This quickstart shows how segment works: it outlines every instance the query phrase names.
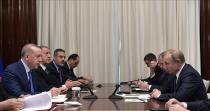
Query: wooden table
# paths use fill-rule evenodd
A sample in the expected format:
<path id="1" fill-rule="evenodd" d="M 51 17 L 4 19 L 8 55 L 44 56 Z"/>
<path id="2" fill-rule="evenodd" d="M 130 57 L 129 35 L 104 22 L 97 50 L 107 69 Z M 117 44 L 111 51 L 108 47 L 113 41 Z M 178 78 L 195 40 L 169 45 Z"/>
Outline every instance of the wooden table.
<path id="1" fill-rule="evenodd" d="M 147 103 L 133 102 L 124 102 L 124 99 L 118 100 L 112 100 L 108 99 L 109 95 L 111 95 L 115 88 L 113 84 L 102 84 L 102 87 L 100 88 L 95 87 L 96 91 L 95 93 L 98 97 L 98 99 L 93 100 L 89 99 L 89 100 L 82 99 L 83 96 L 90 95 L 90 93 L 81 93 L 82 96 L 80 100 L 78 101 L 83 104 L 80 106 L 73 106 L 61 104 L 54 104 L 50 111 L 70 111 L 75 110 L 73 111 L 84 110 L 94 110 L 96 111 L 101 110 L 105 111 L 110 110 L 148 110 L 152 108 L 159 108 L 163 109 L 164 107 L 164 103 L 153 99 L 150 99 Z M 130 91 L 130 89 L 128 86 L 124 86 L 119 89 L 122 91 Z"/>

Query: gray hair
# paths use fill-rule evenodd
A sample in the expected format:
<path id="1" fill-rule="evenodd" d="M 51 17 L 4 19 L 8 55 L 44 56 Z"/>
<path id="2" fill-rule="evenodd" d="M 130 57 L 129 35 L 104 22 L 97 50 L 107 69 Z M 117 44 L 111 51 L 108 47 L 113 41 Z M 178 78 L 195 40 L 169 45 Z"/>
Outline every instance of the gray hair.
<path id="1" fill-rule="evenodd" d="M 171 54 L 172 60 L 175 61 L 179 61 L 179 59 L 181 63 L 184 63 L 185 62 L 185 58 L 183 52 L 177 49 L 170 49 L 166 51 L 164 55 L 167 53 Z"/>
<path id="2" fill-rule="evenodd" d="M 21 57 L 23 57 L 27 54 L 29 54 L 33 53 L 32 47 L 40 48 L 36 45 L 31 43 L 27 43 L 29 44 L 24 45 L 21 51 Z"/>

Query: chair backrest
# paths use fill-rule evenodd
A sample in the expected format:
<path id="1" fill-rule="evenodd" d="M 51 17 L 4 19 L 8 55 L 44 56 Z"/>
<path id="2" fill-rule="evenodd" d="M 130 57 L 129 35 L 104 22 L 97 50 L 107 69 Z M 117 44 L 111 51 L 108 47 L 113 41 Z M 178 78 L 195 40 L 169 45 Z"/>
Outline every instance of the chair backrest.
<path id="1" fill-rule="evenodd" d="M 210 81 L 208 80 L 203 79 L 203 82 L 205 86 L 206 90 L 207 92 L 210 84 Z"/>

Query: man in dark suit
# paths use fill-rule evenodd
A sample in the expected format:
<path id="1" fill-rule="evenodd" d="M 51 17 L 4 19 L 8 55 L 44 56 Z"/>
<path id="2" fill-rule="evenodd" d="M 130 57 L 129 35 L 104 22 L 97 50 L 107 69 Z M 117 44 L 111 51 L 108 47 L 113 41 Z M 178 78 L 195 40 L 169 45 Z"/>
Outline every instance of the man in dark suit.
<path id="1" fill-rule="evenodd" d="M 175 75 L 177 79 L 175 81 L 174 87 L 171 88 L 175 88 L 173 93 L 160 93 L 162 92 L 157 89 L 154 89 L 151 93 L 151 97 L 154 98 L 158 99 L 162 101 L 167 101 L 171 98 L 175 98 L 179 100 L 180 101 L 184 101 L 188 102 L 193 101 L 207 99 L 207 96 L 205 87 L 203 83 L 202 79 L 197 71 L 190 65 L 185 63 L 185 60 L 184 55 L 180 50 L 174 49 L 170 49 L 165 52 L 163 56 L 164 66 L 164 70 L 170 74 Z"/>
<path id="2" fill-rule="evenodd" d="M 169 74 L 163 70 L 163 61 L 162 57 L 164 53 L 161 53 L 158 57 L 158 61 L 156 61 L 156 56 L 154 54 L 150 53 L 145 56 L 144 60 L 148 67 L 150 67 L 150 69 L 153 74 L 150 74 L 153 76 L 151 76 L 147 79 L 145 80 L 149 82 L 147 83 L 148 82 L 139 81 L 138 84 L 139 88 L 143 89 L 144 90 L 152 90 L 156 88 L 164 92 L 165 92 L 166 88 L 165 87 L 168 83 L 170 80 Z"/>
<path id="3" fill-rule="evenodd" d="M 21 60 L 10 65 L 6 68 L 3 74 L 3 82 L 4 86 L 7 91 L 11 96 L 18 97 L 23 96 L 27 94 L 34 94 L 37 92 L 36 87 L 34 83 L 34 79 L 31 74 L 35 73 L 31 70 L 38 68 L 39 65 L 41 61 L 41 49 L 37 46 L 34 44 L 27 44 L 22 48 L 21 55 Z"/>
<path id="4" fill-rule="evenodd" d="M 65 75 L 65 80 L 69 79 L 70 80 L 82 82 L 84 84 L 88 84 L 93 82 L 91 78 L 89 77 L 83 77 L 85 76 L 81 77 L 77 77 L 74 72 L 74 67 L 75 69 L 78 65 L 80 61 L 79 55 L 77 54 L 71 54 L 68 58 L 67 62 L 64 63 L 63 71 L 64 77 Z"/>
<path id="5" fill-rule="evenodd" d="M 37 67 L 39 68 L 34 70 L 36 77 L 36 83 L 37 89 L 41 92 L 47 91 L 51 91 L 52 96 L 56 96 L 62 92 L 60 91 L 65 91 L 68 89 L 66 88 L 57 88 L 53 86 L 54 82 L 53 80 L 56 79 L 58 79 L 52 75 L 46 68 L 47 64 L 49 64 L 51 61 L 51 56 L 49 47 L 45 46 L 40 46 L 42 54 L 41 59 L 42 57 L 42 60 L 39 67 Z"/>
<path id="6" fill-rule="evenodd" d="M 70 88 L 74 86 L 78 86 L 82 84 L 78 81 L 73 81 L 65 79 L 65 76 L 64 76 L 62 68 L 64 64 L 65 60 L 65 51 L 62 49 L 57 49 L 54 51 L 53 60 L 54 61 L 50 62 L 51 63 L 47 65 L 47 69 L 49 72 L 49 73 L 53 74 L 53 76 L 57 79 L 51 79 L 53 80 L 53 84 L 51 84 L 55 87 L 63 87 L 61 86 L 65 87 Z"/>
<path id="7" fill-rule="evenodd" d="M 1 80 L 0 82 L 0 109 L 1 111 L 4 110 L 14 110 L 12 111 L 17 110 L 18 110 L 22 109 L 24 105 L 22 100 L 21 99 L 17 99 L 13 98 L 9 99 L 10 97 L 10 95 L 8 95 L 3 86 Z"/>
<path id="8" fill-rule="evenodd" d="M 191 102 L 180 102 L 177 100 L 173 98 L 174 99 L 170 99 L 166 104 L 167 109 L 168 108 L 172 111 L 186 111 L 188 109 L 191 111 L 209 111 L 210 109 L 210 99 L 206 100 L 195 101 Z"/>
<path id="9" fill-rule="evenodd" d="M 144 61 L 148 68 L 149 66 L 150 70 L 150 76 L 147 78 L 142 80 L 148 82 L 150 84 L 155 84 L 159 82 L 159 81 L 156 80 L 160 75 L 163 71 L 158 65 L 157 66 L 158 62 L 156 56 L 152 53 L 149 53 L 145 55 L 144 60 Z"/>

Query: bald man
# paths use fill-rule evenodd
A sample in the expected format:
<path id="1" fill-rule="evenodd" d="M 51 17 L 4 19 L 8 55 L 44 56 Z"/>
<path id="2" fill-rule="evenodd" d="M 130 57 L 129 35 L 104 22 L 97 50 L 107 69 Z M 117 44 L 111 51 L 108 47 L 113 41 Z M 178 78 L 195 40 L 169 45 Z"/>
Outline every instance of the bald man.
<path id="1" fill-rule="evenodd" d="M 21 53 L 21 58 L 19 61 L 12 64 L 8 66 L 7 67 L 4 72 L 3 75 L 3 82 L 4 86 L 7 91 L 11 96 L 18 97 L 30 94 L 34 94 L 38 91 L 36 91 L 36 87 L 34 83 L 34 78 L 32 77 L 33 73 L 33 71 L 31 70 L 38 68 L 39 65 L 41 61 L 41 50 L 37 45 L 33 44 L 27 44 L 22 48 Z"/>

